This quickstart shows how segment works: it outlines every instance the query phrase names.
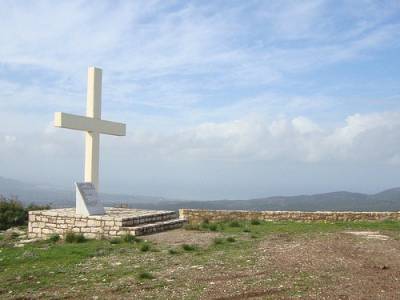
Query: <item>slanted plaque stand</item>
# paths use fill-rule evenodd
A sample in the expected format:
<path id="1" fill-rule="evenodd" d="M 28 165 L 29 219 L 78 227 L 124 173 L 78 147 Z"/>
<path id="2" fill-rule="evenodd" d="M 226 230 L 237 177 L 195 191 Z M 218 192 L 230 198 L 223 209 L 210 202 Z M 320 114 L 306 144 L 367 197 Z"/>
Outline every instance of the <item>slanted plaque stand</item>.
<path id="1" fill-rule="evenodd" d="M 84 182 L 80 183 L 75 183 L 76 189 L 76 214 L 81 216 L 100 215 L 104 215 L 105 211 L 94 186 L 91 182 Z"/>

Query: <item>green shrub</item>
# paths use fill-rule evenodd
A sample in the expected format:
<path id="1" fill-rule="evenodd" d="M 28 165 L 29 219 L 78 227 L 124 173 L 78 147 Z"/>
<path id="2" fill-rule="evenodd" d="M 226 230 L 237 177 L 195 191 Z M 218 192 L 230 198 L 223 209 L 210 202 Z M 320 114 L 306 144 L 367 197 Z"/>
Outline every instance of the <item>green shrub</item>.
<path id="1" fill-rule="evenodd" d="M 209 227 L 209 223 L 204 223 L 204 222 L 200 224 L 200 228 L 204 229 L 208 229 Z"/>
<path id="2" fill-rule="evenodd" d="M 65 237 L 65 242 L 70 243 L 82 243 L 86 241 L 86 239 L 83 234 L 77 234 L 73 232 L 67 232 L 66 236 Z"/>
<path id="3" fill-rule="evenodd" d="M 138 276 L 139 279 L 154 279 L 154 277 L 151 273 L 146 271 L 143 271 L 139 273 Z"/>
<path id="4" fill-rule="evenodd" d="M 135 237 L 137 236 L 134 236 L 128 233 L 129 234 L 126 234 L 122 236 L 122 240 L 127 243 L 131 243 L 136 242 L 139 240 Z"/>
<path id="5" fill-rule="evenodd" d="M 41 206 L 31 204 L 25 208 L 20 201 L 15 198 L 7 198 L 0 195 L 0 230 L 5 230 L 11 227 L 19 226 L 27 224 L 28 218 L 28 213 L 30 210 L 45 209 L 49 209 L 50 207 L 49 205 Z"/>
<path id="6" fill-rule="evenodd" d="M 140 251 L 145 252 L 149 251 L 150 249 L 150 244 L 146 243 L 143 243 L 140 247 Z"/>
<path id="7" fill-rule="evenodd" d="M 210 224 L 209 226 L 209 230 L 212 231 L 217 231 L 218 230 L 218 226 L 215 224 Z"/>
<path id="8" fill-rule="evenodd" d="M 113 237 L 115 238 L 110 239 L 110 243 L 113 244 L 120 244 L 122 241 L 122 239 L 117 237 Z"/>
<path id="9" fill-rule="evenodd" d="M 197 246 L 195 245 L 187 244 L 183 244 L 182 247 L 183 250 L 188 251 L 193 251 L 197 250 Z"/>
<path id="10" fill-rule="evenodd" d="M 231 227 L 239 227 L 242 225 L 237 221 L 231 221 L 229 225 Z"/>
<path id="11" fill-rule="evenodd" d="M 176 249 L 169 249 L 168 252 L 170 254 L 175 255 L 179 253 Z"/>
<path id="12" fill-rule="evenodd" d="M 23 225 L 27 222 L 27 215 L 26 211 L 21 203 L 15 199 L 8 199 L 0 195 L 0 230 L 5 230 L 11 227 Z"/>
<path id="13" fill-rule="evenodd" d="M 76 238 L 76 236 L 74 232 L 67 232 L 65 236 L 65 242 L 70 243 L 71 243 L 75 242 Z"/>
<path id="14" fill-rule="evenodd" d="M 244 228 L 243 232 L 244 232 L 248 233 L 252 231 L 247 227 L 245 228 Z"/>
<path id="15" fill-rule="evenodd" d="M 26 211 L 28 212 L 31 211 L 42 210 L 46 210 L 51 209 L 51 205 L 49 204 L 43 205 L 39 205 L 32 203 L 31 203 L 26 207 Z"/>
<path id="16" fill-rule="evenodd" d="M 86 239 L 83 234 L 77 234 L 76 237 L 75 242 L 78 243 L 82 243 L 86 241 Z"/>
<path id="17" fill-rule="evenodd" d="M 237 240 L 233 237 L 228 237 L 226 240 L 231 243 L 235 242 Z"/>
<path id="18" fill-rule="evenodd" d="M 213 240 L 213 244 L 216 245 L 223 244 L 224 243 L 224 239 L 222 238 L 216 238 Z"/>
<path id="19" fill-rule="evenodd" d="M 48 239 L 48 241 L 55 243 L 59 241 L 60 239 L 60 235 L 58 234 L 52 234 Z"/>
<path id="20" fill-rule="evenodd" d="M 252 219 L 254 220 L 251 220 L 251 225 L 260 225 L 261 224 L 260 220 L 256 219 Z"/>

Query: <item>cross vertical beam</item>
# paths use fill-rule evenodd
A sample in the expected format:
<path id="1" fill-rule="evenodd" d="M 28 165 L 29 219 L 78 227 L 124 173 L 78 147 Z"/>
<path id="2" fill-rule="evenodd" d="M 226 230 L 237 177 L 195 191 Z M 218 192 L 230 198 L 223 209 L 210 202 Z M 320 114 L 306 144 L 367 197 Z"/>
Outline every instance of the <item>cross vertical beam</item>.
<path id="1" fill-rule="evenodd" d="M 92 182 L 98 192 L 99 190 L 99 155 L 100 137 L 98 132 L 93 132 L 89 131 L 85 133 L 85 165 L 84 178 L 85 182 Z M 95 119 L 101 119 L 101 103 L 102 73 L 101 69 L 93 67 L 89 67 L 88 72 L 87 95 L 87 107 L 86 116 Z"/>
<path id="2" fill-rule="evenodd" d="M 102 75 L 102 70 L 94 67 L 89 67 L 88 72 L 87 95 L 87 105 L 86 116 L 81 116 L 60 112 L 55 112 L 54 123 L 56 127 L 85 131 L 85 167 L 84 176 L 85 182 L 91 182 L 98 192 L 99 184 L 99 156 L 100 134 L 105 134 L 119 136 L 126 136 L 126 124 L 103 120 L 101 118 Z"/>

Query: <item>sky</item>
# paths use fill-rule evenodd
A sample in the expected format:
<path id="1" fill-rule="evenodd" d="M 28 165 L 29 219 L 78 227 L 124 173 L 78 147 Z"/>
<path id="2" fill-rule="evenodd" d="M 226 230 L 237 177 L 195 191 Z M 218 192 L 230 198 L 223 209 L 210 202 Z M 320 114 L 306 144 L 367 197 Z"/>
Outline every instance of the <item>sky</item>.
<path id="1" fill-rule="evenodd" d="M 0 176 L 63 189 L 73 189 L 73 181 L 83 181 L 84 133 L 53 127 L 53 114 L 57 111 L 83 115 L 86 107 L 86 79 L 88 65 L 103 68 L 102 119 L 127 123 L 127 137 L 101 136 L 100 191 L 188 199 L 244 199 L 276 195 L 306 194 L 344 190 L 371 193 L 400 185 L 400 1 L 251 1 L 6 1 L 0 1 Z"/>

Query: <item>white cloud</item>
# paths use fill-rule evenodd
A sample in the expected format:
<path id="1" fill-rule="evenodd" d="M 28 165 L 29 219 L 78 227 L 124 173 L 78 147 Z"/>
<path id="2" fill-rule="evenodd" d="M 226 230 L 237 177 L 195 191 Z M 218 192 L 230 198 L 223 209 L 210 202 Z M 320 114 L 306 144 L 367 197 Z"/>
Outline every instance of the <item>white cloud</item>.
<path id="1" fill-rule="evenodd" d="M 400 152 L 400 113 L 393 113 L 392 112 L 362 115 L 358 114 L 347 117 L 343 125 L 332 128 L 326 128 L 303 116 L 296 117 L 292 119 L 282 118 L 270 121 L 251 117 L 244 119 L 226 122 L 215 123 L 209 122 L 177 131 L 171 134 L 166 134 L 151 132 L 144 130 L 132 130 L 136 133 L 125 141 L 117 142 L 123 145 L 118 150 L 124 153 L 124 146 L 127 152 L 135 151 L 135 155 L 144 155 L 148 157 L 167 159 L 208 160 L 281 161 L 306 162 L 343 161 L 367 161 L 372 160 L 376 162 L 389 163 L 393 162 Z"/>

